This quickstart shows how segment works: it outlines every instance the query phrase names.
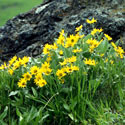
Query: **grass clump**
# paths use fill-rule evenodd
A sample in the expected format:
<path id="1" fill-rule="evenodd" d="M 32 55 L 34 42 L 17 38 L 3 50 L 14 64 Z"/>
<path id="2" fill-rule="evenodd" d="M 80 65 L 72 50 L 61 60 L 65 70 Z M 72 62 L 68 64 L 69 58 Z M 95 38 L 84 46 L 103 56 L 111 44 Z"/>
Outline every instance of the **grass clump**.
<path id="1" fill-rule="evenodd" d="M 0 123 L 3 124 L 17 124 L 23 125 L 28 124 L 35 125 L 40 124 L 65 125 L 69 124 L 74 125 L 81 124 L 85 125 L 92 124 L 102 125 L 113 124 L 124 124 L 124 113 L 123 109 L 124 99 L 124 73 L 125 69 L 124 50 L 120 47 L 116 43 L 112 42 L 112 38 L 108 35 L 103 33 L 103 29 L 98 29 L 94 28 L 91 33 L 85 36 L 82 32 L 82 25 L 76 28 L 76 34 L 68 35 L 62 30 L 59 36 L 52 45 L 46 44 L 43 49 L 43 53 L 42 53 L 40 58 L 34 58 L 26 57 L 20 58 L 14 57 L 6 64 L 1 65 L 0 80 Z M 92 20 L 87 20 L 87 23 L 94 25 L 97 21 L 93 18 Z"/>

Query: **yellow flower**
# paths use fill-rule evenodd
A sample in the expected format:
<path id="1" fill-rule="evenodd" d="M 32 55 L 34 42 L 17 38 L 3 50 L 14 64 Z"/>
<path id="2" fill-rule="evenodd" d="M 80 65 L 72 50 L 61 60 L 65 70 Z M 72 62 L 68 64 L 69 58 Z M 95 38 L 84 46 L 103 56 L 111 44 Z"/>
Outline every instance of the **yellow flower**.
<path id="1" fill-rule="evenodd" d="M 122 48 L 118 46 L 116 50 L 116 51 L 120 56 L 120 58 L 123 58 L 124 53 L 125 53 L 123 49 Z"/>
<path id="2" fill-rule="evenodd" d="M 79 67 L 77 66 L 72 66 L 72 69 L 75 71 L 79 71 Z"/>
<path id="3" fill-rule="evenodd" d="M 50 74 L 52 71 L 52 69 L 48 68 L 46 69 L 44 69 L 44 74 L 46 75 L 50 75 Z"/>
<path id="4" fill-rule="evenodd" d="M 61 66 L 63 66 L 67 64 L 68 63 L 72 63 L 76 61 L 76 59 L 77 61 L 76 56 L 72 56 L 72 57 L 64 59 L 64 61 L 63 62 L 59 62 Z"/>
<path id="5" fill-rule="evenodd" d="M 79 67 L 78 66 L 74 66 L 72 64 L 69 68 L 68 65 L 66 68 L 65 66 L 65 71 L 68 73 L 70 73 L 74 71 L 79 71 Z"/>
<path id="6" fill-rule="evenodd" d="M 61 49 L 59 52 L 60 55 L 63 55 L 63 51 Z"/>
<path id="7" fill-rule="evenodd" d="M 105 62 L 108 62 L 108 58 L 107 59 L 106 57 Z"/>
<path id="8" fill-rule="evenodd" d="M 66 67 L 64 67 L 60 69 L 63 70 L 64 73 L 66 73 Z"/>
<path id="9" fill-rule="evenodd" d="M 4 65 L 1 65 L 0 68 L 0 70 L 3 70 L 4 69 Z"/>
<path id="10" fill-rule="evenodd" d="M 83 26 L 84 25 L 80 25 L 78 28 L 77 26 L 75 31 L 77 32 L 81 30 Z"/>
<path id="11" fill-rule="evenodd" d="M 124 57 L 123 54 L 120 54 L 120 58 L 122 59 Z"/>
<path id="12" fill-rule="evenodd" d="M 7 65 L 5 61 L 3 65 L 4 65 L 4 68 L 7 68 Z"/>
<path id="13" fill-rule="evenodd" d="M 95 66 L 96 65 L 95 60 L 87 59 L 82 61 L 86 64 Z"/>
<path id="14" fill-rule="evenodd" d="M 58 39 L 57 40 L 57 44 L 64 46 L 65 37 L 61 35 L 60 35 Z"/>
<path id="15" fill-rule="evenodd" d="M 102 41 L 99 42 L 95 39 L 88 39 L 86 43 L 88 43 L 90 46 L 89 50 L 90 48 L 90 52 L 93 52 L 94 48 L 98 47 L 101 42 Z"/>
<path id="16" fill-rule="evenodd" d="M 30 71 L 32 75 L 38 74 L 37 73 L 39 70 L 40 69 L 36 66 L 34 66 L 30 68 Z"/>
<path id="17" fill-rule="evenodd" d="M 23 76 L 26 81 L 30 81 L 30 80 L 32 77 L 32 75 L 28 72 L 24 74 L 23 75 Z"/>
<path id="18" fill-rule="evenodd" d="M 105 56 L 103 55 L 105 54 L 100 54 L 101 57 Z"/>
<path id="19" fill-rule="evenodd" d="M 9 66 L 10 66 L 17 60 L 17 56 L 15 56 L 10 60 L 9 61 Z"/>
<path id="20" fill-rule="evenodd" d="M 115 62 L 112 60 L 109 62 L 112 64 Z"/>
<path id="21" fill-rule="evenodd" d="M 95 27 L 91 32 L 92 35 L 95 35 L 97 33 L 97 29 Z"/>
<path id="22" fill-rule="evenodd" d="M 74 53 L 78 53 L 82 51 L 82 49 L 75 49 L 71 51 Z"/>
<path id="23" fill-rule="evenodd" d="M 104 34 L 104 35 L 109 41 L 113 39 L 107 34 Z"/>
<path id="24" fill-rule="evenodd" d="M 15 70 L 20 67 L 22 63 L 21 60 L 21 59 L 17 60 L 13 65 L 13 70 Z"/>
<path id="25" fill-rule="evenodd" d="M 60 79 L 66 75 L 66 74 L 62 69 L 58 69 L 56 73 L 56 74 L 58 77 Z"/>
<path id="26" fill-rule="evenodd" d="M 38 86 L 41 87 L 45 86 L 47 84 L 46 80 L 42 79 L 40 79 L 37 83 Z"/>
<path id="27" fill-rule="evenodd" d="M 98 29 L 94 28 L 91 32 L 92 35 L 95 35 L 98 31 L 99 33 L 103 31 L 102 27 L 101 29 Z"/>
<path id="28" fill-rule="evenodd" d="M 79 39 L 84 37 L 85 35 L 84 34 L 80 35 L 78 32 L 75 36 Z"/>
<path id="29" fill-rule="evenodd" d="M 44 49 L 43 47 L 43 52 L 45 55 L 50 53 L 50 49 L 52 49 L 52 46 L 48 44 L 45 44 Z"/>
<path id="30" fill-rule="evenodd" d="M 72 35 L 70 35 L 66 40 L 65 48 L 66 46 L 66 48 L 71 47 L 73 47 L 77 42 L 79 38 L 76 34 L 76 36 Z"/>
<path id="31" fill-rule="evenodd" d="M 49 54 L 49 52 L 50 52 L 48 48 L 44 47 L 43 50 L 43 54 Z"/>
<path id="32" fill-rule="evenodd" d="M 86 43 L 90 44 L 91 45 L 96 45 L 100 43 L 95 39 L 88 39 Z"/>
<path id="33" fill-rule="evenodd" d="M 4 61 L 4 64 L 0 66 L 0 68 L 1 70 L 7 68 L 7 65 Z"/>
<path id="34" fill-rule="evenodd" d="M 90 52 L 92 53 L 93 52 L 95 47 L 92 45 L 91 45 L 89 49 Z"/>
<path id="35" fill-rule="evenodd" d="M 71 63 L 75 62 L 76 60 L 76 56 L 71 56 L 73 57 L 68 58 L 68 62 Z"/>
<path id="36" fill-rule="evenodd" d="M 46 60 L 48 62 L 50 62 L 52 60 L 51 56 L 48 56 Z"/>
<path id="37" fill-rule="evenodd" d="M 114 44 L 116 43 L 111 42 L 111 44 L 114 48 L 114 49 L 117 53 L 117 57 L 119 54 L 120 58 L 123 58 L 124 52 L 124 50 L 120 47 L 118 45 L 118 47 Z"/>
<path id="38" fill-rule="evenodd" d="M 78 40 L 78 37 L 73 35 L 70 35 L 67 39 L 68 42 L 69 40 L 72 44 L 76 44 Z"/>
<path id="39" fill-rule="evenodd" d="M 62 29 L 60 33 L 60 35 L 64 35 L 64 29 Z"/>
<path id="40" fill-rule="evenodd" d="M 23 77 L 22 79 L 20 79 L 18 83 L 18 87 L 22 88 L 26 87 L 27 82 L 26 81 Z"/>
<path id="41" fill-rule="evenodd" d="M 28 63 L 30 58 L 31 57 L 24 56 L 22 59 L 22 66 L 23 64 L 26 68 L 26 63 Z"/>
<path id="42" fill-rule="evenodd" d="M 97 41 L 96 39 L 89 39 L 85 42 L 88 44 L 93 45 L 93 43 Z"/>
<path id="43" fill-rule="evenodd" d="M 66 72 L 69 73 L 73 72 L 73 68 L 72 67 L 68 67 L 68 65 L 66 68 Z"/>
<path id="44" fill-rule="evenodd" d="M 87 19 L 86 22 L 90 24 L 97 22 L 97 19 L 96 21 L 93 17 L 92 20 Z"/>
<path id="45" fill-rule="evenodd" d="M 41 67 L 40 67 L 36 75 L 40 73 L 41 74 L 43 74 L 44 73 L 44 69 Z"/>
<path id="46" fill-rule="evenodd" d="M 50 63 L 48 62 L 44 62 L 42 65 L 42 69 L 46 69 L 50 67 Z"/>
<path id="47" fill-rule="evenodd" d="M 59 62 L 61 66 L 63 66 L 67 64 L 68 60 L 66 59 L 65 58 L 63 62 Z"/>
<path id="48" fill-rule="evenodd" d="M 73 44 L 70 42 L 66 42 L 65 47 L 66 48 L 68 48 L 74 45 L 75 44 Z"/>
<path id="49" fill-rule="evenodd" d="M 52 49 L 56 50 L 58 47 L 55 42 L 52 46 Z"/>
<path id="50" fill-rule="evenodd" d="M 37 84 L 39 80 L 43 79 L 42 76 L 42 74 L 40 73 L 36 74 L 35 77 L 34 82 Z"/>
<path id="51" fill-rule="evenodd" d="M 111 42 L 111 44 L 114 48 L 116 51 L 117 47 L 114 42 Z"/>
<path id="52" fill-rule="evenodd" d="M 12 69 L 8 69 L 9 74 L 12 75 L 13 75 L 13 71 L 14 72 Z"/>
<path id="53" fill-rule="evenodd" d="M 23 63 L 22 64 L 22 59 L 20 57 L 18 60 L 19 65 L 21 66 Z"/>

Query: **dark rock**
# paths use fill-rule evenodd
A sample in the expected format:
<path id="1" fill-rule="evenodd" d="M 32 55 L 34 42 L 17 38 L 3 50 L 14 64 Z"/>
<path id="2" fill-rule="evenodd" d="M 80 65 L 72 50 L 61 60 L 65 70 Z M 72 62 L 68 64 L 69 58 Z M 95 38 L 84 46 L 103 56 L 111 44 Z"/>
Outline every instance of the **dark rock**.
<path id="1" fill-rule="evenodd" d="M 88 0 L 78 0 L 75 2 L 77 0 L 49 0 L 47 1 L 46 1 L 42 4 L 28 12 L 17 16 L 12 19 L 7 21 L 6 25 L 0 28 L 0 60 L 4 61 L 15 55 L 21 56 L 23 55 L 32 56 L 36 56 L 42 53 L 42 46 L 46 43 L 51 43 L 53 42 L 55 37 L 58 37 L 58 35 L 62 28 L 68 33 L 74 33 L 75 27 L 80 25 L 83 24 L 83 28 L 84 28 L 83 32 L 86 34 L 90 32 L 91 28 L 91 26 L 87 24 L 86 23 L 86 19 L 96 18 L 98 20 L 97 25 L 98 28 L 102 27 L 103 28 L 105 33 L 107 33 L 111 36 L 113 37 L 114 41 L 120 39 L 120 38 L 125 39 L 125 20 L 124 15 L 125 17 L 124 6 L 124 0 L 120 1 L 118 0 L 114 0 L 116 1 L 114 4 L 113 0 L 99 1 L 101 0 L 91 0 L 89 3 Z"/>

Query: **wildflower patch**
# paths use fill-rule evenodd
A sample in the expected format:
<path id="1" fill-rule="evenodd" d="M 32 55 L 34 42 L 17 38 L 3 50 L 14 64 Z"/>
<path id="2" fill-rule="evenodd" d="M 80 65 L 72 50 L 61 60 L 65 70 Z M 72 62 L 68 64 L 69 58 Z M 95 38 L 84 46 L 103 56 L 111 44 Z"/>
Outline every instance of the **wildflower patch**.
<path id="1" fill-rule="evenodd" d="M 124 56 L 124 51 L 119 45 L 118 47 L 118 42 L 114 43 L 110 35 L 103 33 L 103 28 L 97 29 L 94 27 L 97 20 L 93 18 L 85 21 L 90 25 L 92 25 L 93 29 L 87 36 L 83 34 L 84 27 L 81 25 L 75 29 L 75 34 L 67 35 L 64 30 L 60 31 L 59 37 L 55 40 L 53 44 L 44 44 L 43 52 L 39 58 L 35 58 L 27 57 L 19 58 L 15 56 L 8 62 L 3 63 L 0 67 L 0 90 L 3 87 L 5 91 L 10 92 L 16 90 L 15 98 L 6 97 L 13 101 L 6 104 L 13 108 L 14 115 L 16 106 L 16 113 L 20 120 L 21 124 L 25 124 L 26 113 L 22 113 L 28 111 L 28 115 L 26 121 L 30 116 L 33 120 L 34 124 L 38 123 L 43 124 L 83 124 L 104 124 L 110 121 L 111 125 L 116 123 L 113 121 L 119 121 L 124 118 L 120 114 L 118 120 L 115 116 L 120 112 L 123 113 L 116 108 L 119 103 L 120 107 L 123 103 L 123 96 L 124 98 L 123 89 L 124 68 L 125 63 Z M 20 104 L 23 107 L 19 108 Z M 113 113 L 118 110 L 118 113 Z M 107 114 L 109 115 L 107 120 Z M 113 117 L 116 120 L 112 120 Z M 104 120 L 107 122 L 102 122 Z M 6 92 L 3 93 L 6 95 Z M 113 108 L 113 111 L 110 110 Z M 10 95 L 12 96 L 12 92 Z M 26 105 L 27 110 L 25 108 Z M 32 107 L 30 111 L 30 107 Z"/>

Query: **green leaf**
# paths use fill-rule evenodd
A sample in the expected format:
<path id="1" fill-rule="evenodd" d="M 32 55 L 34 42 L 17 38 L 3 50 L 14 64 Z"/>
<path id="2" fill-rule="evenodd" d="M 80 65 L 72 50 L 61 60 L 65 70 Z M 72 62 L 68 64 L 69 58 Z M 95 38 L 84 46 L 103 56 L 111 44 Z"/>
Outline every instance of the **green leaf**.
<path id="1" fill-rule="evenodd" d="M 72 113 L 68 114 L 68 116 L 75 122 L 79 121 L 75 118 L 74 117 Z"/>
<path id="2" fill-rule="evenodd" d="M 89 47 L 87 43 L 84 43 L 82 47 L 83 53 L 85 53 L 89 51 L 88 47 L 89 49 Z"/>
<path id="3" fill-rule="evenodd" d="M 33 106 L 32 106 L 31 110 L 28 112 L 27 113 L 26 121 L 27 123 L 31 121 L 32 120 L 37 117 L 38 113 L 37 109 Z"/>
<path id="4" fill-rule="evenodd" d="M 84 38 L 84 41 L 88 41 L 87 40 L 92 38 L 92 36 L 93 35 L 89 34 Z"/>
<path id="5" fill-rule="evenodd" d="M 106 53 L 107 49 L 108 51 L 109 44 L 107 40 L 105 40 L 98 46 L 97 51 L 100 53 Z"/>
<path id="6" fill-rule="evenodd" d="M 18 108 L 16 108 L 16 112 L 17 116 L 20 116 L 18 117 L 22 116 L 22 115 Z"/>
<path id="7" fill-rule="evenodd" d="M 77 103 L 76 99 L 74 99 L 70 106 L 73 110 L 77 104 Z"/>
<path id="8" fill-rule="evenodd" d="M 8 107 L 6 106 L 3 113 L 0 115 L 0 120 L 3 120 L 7 115 Z"/>
<path id="9" fill-rule="evenodd" d="M 47 114 L 43 116 L 39 122 L 40 123 L 44 120 L 49 116 L 51 115 Z"/>
<path id="10" fill-rule="evenodd" d="M 63 104 L 63 106 L 69 113 L 70 109 L 70 108 L 67 104 Z"/>
<path id="11" fill-rule="evenodd" d="M 10 92 L 9 96 L 13 96 L 17 94 L 19 91 L 14 91 Z"/>
<path id="12" fill-rule="evenodd" d="M 37 91 L 32 87 L 31 87 L 33 94 L 35 97 L 38 97 Z"/>

